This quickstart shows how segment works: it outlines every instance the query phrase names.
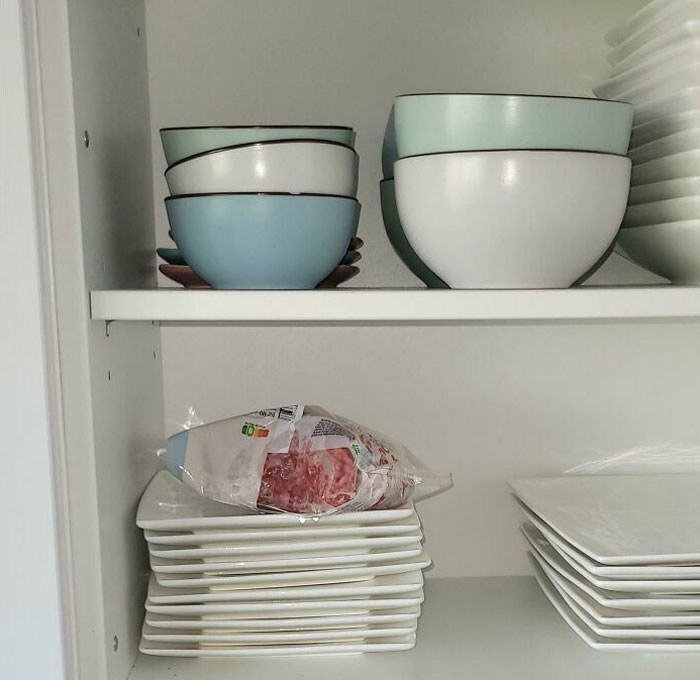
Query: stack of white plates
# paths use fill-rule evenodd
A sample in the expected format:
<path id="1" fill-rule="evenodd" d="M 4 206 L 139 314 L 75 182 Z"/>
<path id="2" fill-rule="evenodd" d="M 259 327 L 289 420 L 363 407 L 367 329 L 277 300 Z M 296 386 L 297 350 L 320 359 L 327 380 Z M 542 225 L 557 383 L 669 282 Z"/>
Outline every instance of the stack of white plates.
<path id="1" fill-rule="evenodd" d="M 636 263 L 679 284 L 700 284 L 700 0 L 654 0 L 605 35 L 606 40 L 613 48 L 607 59 L 613 64 L 611 77 L 593 90 L 597 96 L 630 102 L 635 106 L 635 120 L 629 155 L 633 162 L 631 190 L 628 209 L 618 239 L 617 250 Z"/>
<path id="2" fill-rule="evenodd" d="M 547 596 L 566 622 L 592 647 L 606 650 L 672 651 L 700 651 L 700 474 L 673 475 L 577 476 L 515 480 L 511 486 L 528 520 L 522 529 L 529 547 L 537 580 Z"/>
<path id="3" fill-rule="evenodd" d="M 347 513 L 315 518 L 284 514 L 256 514 L 205 499 L 165 471 L 155 476 L 141 499 L 136 524 L 145 531 L 152 571 L 140 650 L 150 655 L 208 657 L 317 655 L 407 650 L 415 646 L 417 622 L 423 600 L 423 570 L 431 563 L 423 550 L 419 518 L 411 504 L 396 509 Z"/>

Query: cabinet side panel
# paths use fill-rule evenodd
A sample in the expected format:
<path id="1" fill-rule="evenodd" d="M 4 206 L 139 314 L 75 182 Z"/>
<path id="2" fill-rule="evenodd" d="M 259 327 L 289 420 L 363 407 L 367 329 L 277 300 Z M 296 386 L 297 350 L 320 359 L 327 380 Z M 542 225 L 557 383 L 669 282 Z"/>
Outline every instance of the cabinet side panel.
<path id="1" fill-rule="evenodd" d="M 82 236 L 82 247 L 85 291 L 96 288 L 129 288 L 149 286 L 155 282 L 155 264 L 144 0 L 68 0 L 68 9 Z M 114 324 L 108 331 L 104 323 L 86 321 L 94 450 L 94 491 L 99 529 L 101 587 L 104 615 L 98 644 L 104 646 L 108 680 L 126 679 L 136 654 L 143 609 L 146 564 L 142 537 L 134 525 L 137 501 L 156 468 L 156 457 L 148 451 L 159 447 L 162 431 L 162 389 L 159 330 L 152 323 Z M 95 512 L 91 504 L 83 512 Z"/>

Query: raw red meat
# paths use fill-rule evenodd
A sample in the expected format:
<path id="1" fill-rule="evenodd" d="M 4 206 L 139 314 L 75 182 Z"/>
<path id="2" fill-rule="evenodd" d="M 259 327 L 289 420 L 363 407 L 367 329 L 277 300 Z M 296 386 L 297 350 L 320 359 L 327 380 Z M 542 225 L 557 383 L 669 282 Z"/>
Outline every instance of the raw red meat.
<path id="1" fill-rule="evenodd" d="M 346 448 L 329 449 L 314 452 L 298 450 L 291 446 L 287 453 L 267 453 L 257 501 L 258 507 L 303 514 L 313 514 L 321 512 L 328 508 L 340 506 L 354 498 L 359 484 L 359 473 L 352 452 Z"/>

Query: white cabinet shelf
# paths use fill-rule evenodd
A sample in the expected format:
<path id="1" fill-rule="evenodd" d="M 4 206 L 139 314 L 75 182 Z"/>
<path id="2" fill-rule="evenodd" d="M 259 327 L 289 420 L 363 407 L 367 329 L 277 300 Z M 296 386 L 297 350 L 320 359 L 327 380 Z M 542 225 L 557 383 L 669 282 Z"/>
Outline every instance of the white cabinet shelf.
<path id="1" fill-rule="evenodd" d="M 663 678 L 678 680 L 697 680 L 700 667 L 700 654 L 642 654 L 597 652 L 588 647 L 562 620 L 530 577 L 501 578 L 428 579 L 423 613 L 420 619 L 417 646 L 410 652 L 322 658 L 238 659 L 228 660 L 167 658 L 139 656 L 128 680 L 218 680 L 222 678 L 254 678 L 258 680 L 329 680 L 356 680 L 360 678 L 391 680 L 444 680 L 450 678 L 472 677 L 487 680 L 513 680 L 517 678 L 545 680 L 656 680 Z"/>
<path id="2" fill-rule="evenodd" d="M 562 290 L 388 290 L 354 289 L 327 291 L 230 291 L 167 289 L 133 290 L 97 290 L 91 292 L 91 312 L 93 320 L 147 320 L 173 322 L 437 322 L 529 321 L 538 322 L 577 320 L 700 319 L 700 287 L 644 287 L 586 288 Z"/>

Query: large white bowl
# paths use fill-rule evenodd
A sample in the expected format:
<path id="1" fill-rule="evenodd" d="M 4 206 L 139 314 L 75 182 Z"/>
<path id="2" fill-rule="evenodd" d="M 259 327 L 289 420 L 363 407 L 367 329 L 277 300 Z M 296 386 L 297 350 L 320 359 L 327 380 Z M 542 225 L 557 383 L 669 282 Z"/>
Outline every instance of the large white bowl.
<path id="1" fill-rule="evenodd" d="M 616 250 L 622 255 L 643 267 L 680 285 L 700 285 L 700 219 L 696 219 L 621 230 L 618 236 Z"/>
<path id="2" fill-rule="evenodd" d="M 166 170 L 165 176 L 171 195 L 228 192 L 275 192 L 320 194 L 355 197 L 357 192 L 358 172 L 358 156 L 353 149 L 340 143 L 310 140 L 283 140 L 234 146 L 202 153 L 179 161 Z"/>
<path id="3" fill-rule="evenodd" d="M 419 257 L 452 288 L 567 288 L 586 272 L 606 252 L 618 230 L 625 210 L 630 178 L 630 160 L 623 156 L 586 152 L 534 151 L 484 151 L 437 154 L 400 159 L 394 166 L 397 207 L 406 235 Z"/>

